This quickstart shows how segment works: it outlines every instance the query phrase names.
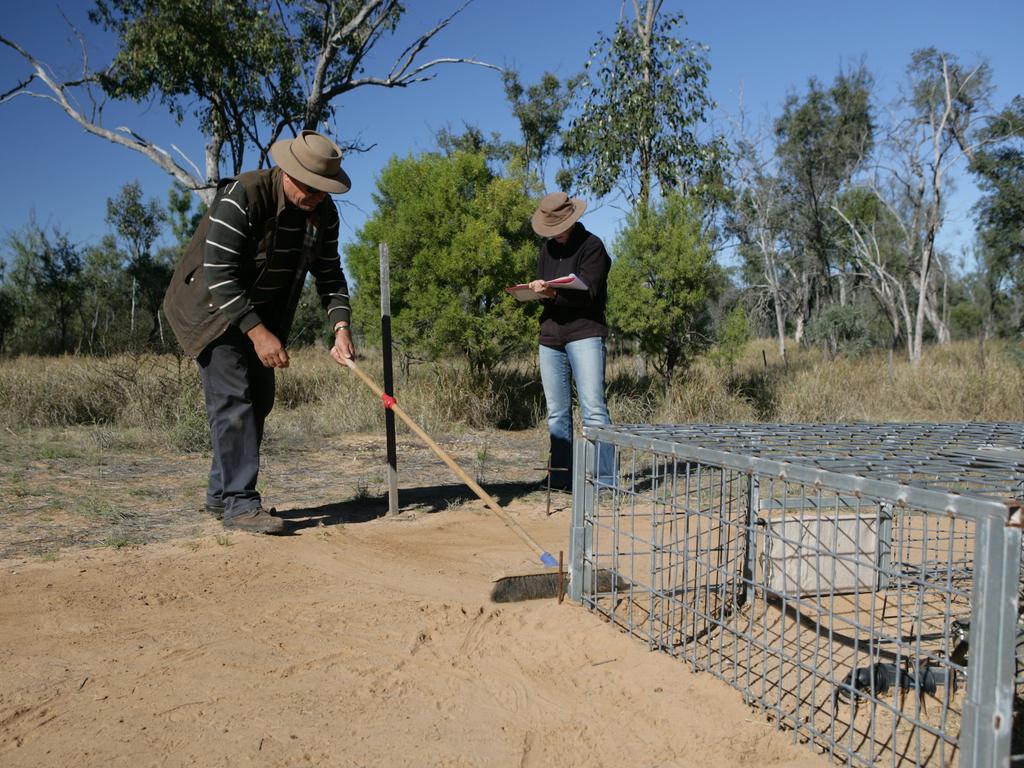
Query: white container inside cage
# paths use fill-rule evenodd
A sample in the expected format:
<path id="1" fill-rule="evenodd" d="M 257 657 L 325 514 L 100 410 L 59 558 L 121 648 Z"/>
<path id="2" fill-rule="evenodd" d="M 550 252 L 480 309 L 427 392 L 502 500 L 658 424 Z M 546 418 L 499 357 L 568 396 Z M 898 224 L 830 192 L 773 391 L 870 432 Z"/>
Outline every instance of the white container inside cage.
<path id="1" fill-rule="evenodd" d="M 871 507 L 860 510 L 837 508 L 814 509 L 803 503 L 800 509 L 794 512 L 792 502 L 784 504 L 762 503 L 758 523 L 758 557 L 764 585 L 773 592 L 793 597 L 870 591 L 882 586 L 879 567 L 887 564 L 891 526 L 891 518 L 886 510 Z"/>

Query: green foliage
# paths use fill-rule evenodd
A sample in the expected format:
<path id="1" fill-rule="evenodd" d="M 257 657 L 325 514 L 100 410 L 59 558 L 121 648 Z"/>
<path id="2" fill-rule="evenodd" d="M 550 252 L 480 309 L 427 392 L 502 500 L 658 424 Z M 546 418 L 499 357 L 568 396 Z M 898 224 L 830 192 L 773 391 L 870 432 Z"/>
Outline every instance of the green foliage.
<path id="1" fill-rule="evenodd" d="M 434 153 L 392 159 L 381 174 L 374 197 L 377 208 L 357 234 L 357 241 L 345 248 L 349 269 L 355 284 L 354 316 L 371 342 L 379 338 L 379 243 L 389 245 L 393 335 L 400 354 L 433 358 L 455 354 L 466 354 L 473 371 L 479 374 L 489 370 L 512 353 L 524 350 L 534 331 L 525 311 L 503 289 L 532 275 L 537 246 L 527 224 L 535 203 L 523 193 L 520 179 L 496 177 L 488 168 L 485 155 L 457 152 L 447 157 Z"/>
<path id="2" fill-rule="evenodd" d="M 524 163 L 527 173 L 532 169 L 539 178 L 544 178 L 544 163 L 554 150 L 563 117 L 571 101 L 571 93 L 582 81 L 582 77 L 571 78 L 563 85 L 555 75 L 546 72 L 537 84 L 524 87 L 520 81 L 518 72 L 507 68 L 503 74 L 503 81 L 506 97 L 512 107 L 513 114 L 519 123 L 522 139 L 521 151 L 524 157 Z"/>
<path id="3" fill-rule="evenodd" d="M 128 253 L 132 262 L 138 262 L 148 255 L 165 219 L 165 213 L 155 200 L 144 201 L 141 186 L 138 181 L 125 183 L 117 197 L 107 199 L 106 221 L 126 244 Z"/>
<path id="4" fill-rule="evenodd" d="M 697 133 L 713 103 L 707 91 L 709 66 L 705 46 L 675 36 L 675 28 L 686 21 L 680 13 L 650 20 L 650 30 L 643 29 L 639 18 L 635 27 L 622 19 L 611 37 L 602 35 L 593 48 L 586 68 L 587 78 L 573 96 L 580 112 L 563 136 L 563 153 L 570 161 L 574 180 L 600 198 L 620 188 L 630 203 L 648 209 L 655 182 L 663 191 L 700 189 L 700 182 L 717 163 L 720 151 L 717 143 L 703 143 Z"/>
<path id="5" fill-rule="evenodd" d="M 74 323 L 82 292 L 82 258 L 79 250 L 62 232 L 56 231 L 51 235 L 32 220 L 21 232 L 9 235 L 6 243 L 11 269 L 5 283 L 16 299 L 8 309 L 15 309 L 8 343 L 13 350 L 63 354 L 74 349 Z"/>
<path id="6" fill-rule="evenodd" d="M 649 214 L 638 208 L 629 218 L 615 245 L 615 257 L 609 276 L 608 320 L 613 329 L 627 337 L 638 339 L 642 354 L 649 358 L 658 372 L 668 380 L 711 343 L 712 323 L 709 307 L 721 290 L 722 274 L 715 263 L 709 239 L 702 232 L 699 204 L 693 198 L 671 195 Z"/>
<path id="7" fill-rule="evenodd" d="M 14 323 L 18 315 L 18 301 L 14 289 L 3 281 L 3 264 L 0 262 L 0 354 L 6 350 L 7 340 L 11 332 Z"/>
<path id="8" fill-rule="evenodd" d="M 982 268 L 990 294 L 995 303 L 1010 303 L 1016 307 L 1014 327 L 1018 327 L 1024 314 L 1021 308 L 1021 296 L 1024 292 L 1024 97 L 1017 95 L 1009 106 L 994 117 L 981 133 L 982 148 L 977 152 L 972 168 L 983 192 L 976 208 L 979 230 L 984 248 Z"/>
<path id="9" fill-rule="evenodd" d="M 793 94 L 788 98 L 781 116 L 776 120 L 775 130 L 778 143 L 776 151 L 782 168 L 805 198 L 813 199 L 816 188 L 823 197 L 835 191 L 870 153 L 873 145 L 874 125 L 870 107 L 870 98 L 873 79 L 866 69 L 859 68 L 849 73 L 840 73 L 827 91 L 815 78 L 809 81 L 807 94 L 802 100 Z"/>
<path id="10" fill-rule="evenodd" d="M 103 237 L 98 244 L 85 247 L 73 243 L 58 230 L 47 231 L 32 221 L 21 231 L 8 236 L 2 260 L 8 261 L 8 270 L 0 272 L 0 351 L 40 354 L 79 352 L 106 354 L 135 349 L 164 349 L 173 342 L 161 321 L 160 307 L 178 252 L 175 247 L 154 250 L 155 241 L 168 221 L 184 226 L 190 207 L 184 194 L 175 200 L 174 219 L 154 200 L 145 201 L 138 182 L 125 184 L 117 196 L 107 201 L 107 222 L 115 233 Z"/>
<path id="11" fill-rule="evenodd" d="M 983 62 L 975 67 L 965 67 L 956 56 L 932 47 L 913 51 L 907 70 L 912 90 L 909 100 L 919 122 L 932 127 L 937 127 L 952 139 L 966 144 L 971 123 L 979 108 L 987 102 L 992 90 L 990 68 Z M 947 104 L 947 94 L 951 94 L 951 102 Z"/>
<path id="12" fill-rule="evenodd" d="M 97 78 L 108 96 L 140 102 L 159 100 L 180 123 L 189 112 L 208 138 L 203 178 L 196 178 L 194 189 L 210 189 L 205 183 L 219 179 L 224 150 L 230 150 L 230 172 L 236 175 L 245 169 L 247 148 L 258 150 L 258 168 L 267 164 L 270 145 L 284 133 L 317 128 L 334 122 L 334 99 L 362 86 L 401 87 L 433 78 L 425 70 L 464 60 L 442 57 L 421 64 L 416 59 L 430 40 L 446 26 L 457 12 L 409 45 L 380 76 L 368 75 L 366 62 L 382 38 L 395 32 L 406 8 L 397 0 L 372 3 L 336 0 L 96 0 L 89 20 L 116 36 L 118 49 L 112 62 Z M 202 174 L 178 164 L 173 172 L 180 181 Z"/>
<path id="13" fill-rule="evenodd" d="M 333 334 L 326 321 L 324 310 L 317 292 L 315 282 L 312 277 L 307 276 L 288 338 L 288 347 L 293 347 L 313 345 L 330 346 L 333 342 Z"/>
<path id="14" fill-rule="evenodd" d="M 748 343 L 752 337 L 752 333 L 746 313 L 742 305 L 737 304 L 725 318 L 719 329 L 716 348 L 711 356 L 714 361 L 729 368 L 733 368 Z"/>
<path id="15" fill-rule="evenodd" d="M 845 266 L 846 257 L 838 244 L 838 238 L 845 235 L 845 227 L 832 210 L 838 195 L 857 169 L 868 157 L 873 145 L 874 123 L 870 107 L 872 78 L 865 69 L 859 68 L 849 73 L 840 73 L 828 90 L 811 78 L 805 97 L 789 96 L 781 116 L 775 121 L 776 151 L 781 177 L 781 203 L 787 220 L 792 254 L 798 265 L 794 271 L 804 274 L 807 287 L 799 301 L 807 320 L 832 291 L 830 276 L 832 269 Z"/>
<path id="16" fill-rule="evenodd" d="M 435 139 L 440 150 L 448 157 L 460 153 L 485 155 L 489 165 L 494 172 L 503 164 L 509 164 L 521 153 L 520 148 L 513 143 L 503 140 L 497 131 L 486 137 L 478 126 L 464 124 L 462 133 L 457 133 L 448 128 L 443 128 L 437 131 Z"/>
<path id="17" fill-rule="evenodd" d="M 832 304 L 821 312 L 808 327 L 807 339 L 810 344 L 820 344 L 829 360 L 834 359 L 841 354 L 851 357 L 856 357 L 865 353 L 874 345 L 870 330 L 860 307 L 853 305 Z"/>
<path id="18" fill-rule="evenodd" d="M 168 203 L 164 218 L 171 228 L 171 232 L 175 241 L 175 258 L 181 255 L 199 224 L 202 217 L 205 213 L 207 207 L 202 201 L 195 211 L 192 210 L 192 192 L 175 181 L 168 193 Z"/>
<path id="19" fill-rule="evenodd" d="M 114 235 L 107 235 L 96 245 L 86 249 L 83 273 L 83 293 L 80 316 L 83 351 L 95 354 L 108 353 L 129 348 L 133 344 L 130 324 L 132 281 L 125 268 L 124 254 L 118 249 Z"/>
<path id="20" fill-rule="evenodd" d="M 950 313 L 950 318 L 953 328 L 960 331 L 962 335 L 971 336 L 978 336 L 984 326 L 984 314 L 982 308 L 976 304 L 969 301 L 960 301 L 952 306 Z"/>
<path id="21" fill-rule="evenodd" d="M 173 270 L 176 253 L 174 249 L 152 253 L 153 246 L 168 215 L 156 200 L 144 201 L 141 186 L 137 181 L 124 184 L 117 197 L 108 199 L 106 220 L 126 247 L 122 259 L 128 276 L 131 280 L 131 304 L 129 312 L 129 329 L 133 338 L 139 338 L 143 332 L 143 319 L 148 327 L 148 344 L 157 348 L 161 341 L 161 327 L 158 314 L 161 310 L 161 303 Z M 145 318 L 139 310 L 146 309 Z"/>
<path id="22" fill-rule="evenodd" d="M 292 49 L 291 37 L 274 2 L 245 0 L 97 0 L 89 19 L 117 36 L 120 48 L 100 81 L 105 91 L 113 97 L 143 101 L 156 97 L 181 122 L 190 110 L 205 134 L 227 142 L 231 149 L 233 174 L 243 170 L 245 146 L 256 138 L 258 123 L 277 125 L 284 115 L 286 121 L 302 113 L 301 83 L 295 57 L 286 53 Z"/>

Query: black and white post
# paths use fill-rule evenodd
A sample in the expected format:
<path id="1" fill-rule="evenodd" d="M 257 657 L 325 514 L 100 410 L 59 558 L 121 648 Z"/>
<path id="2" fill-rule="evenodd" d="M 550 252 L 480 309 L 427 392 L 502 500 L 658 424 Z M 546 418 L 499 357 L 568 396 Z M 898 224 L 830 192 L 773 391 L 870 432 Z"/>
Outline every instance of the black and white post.
<path id="1" fill-rule="evenodd" d="M 387 395 L 394 397 L 390 294 L 389 253 L 387 243 L 379 243 L 380 294 L 383 370 L 383 389 Z M 397 471 L 397 457 L 395 415 L 388 407 L 385 411 L 386 443 L 387 445 L 388 515 L 396 515 L 399 511 Z"/>

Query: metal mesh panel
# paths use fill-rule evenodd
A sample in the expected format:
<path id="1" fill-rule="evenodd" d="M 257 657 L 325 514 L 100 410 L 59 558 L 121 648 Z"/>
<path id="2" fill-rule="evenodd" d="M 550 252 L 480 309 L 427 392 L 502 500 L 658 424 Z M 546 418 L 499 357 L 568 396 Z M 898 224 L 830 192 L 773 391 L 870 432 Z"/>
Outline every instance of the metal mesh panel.
<path id="1" fill-rule="evenodd" d="M 1006 764 L 1011 752 L 1012 700 L 1023 692 L 1017 607 L 1020 584 L 1020 529 L 1009 524 L 1007 497 L 1019 495 L 1024 471 L 1024 430 L 1020 424 L 914 424 L 906 425 L 765 425 L 589 428 L 577 452 L 572 563 L 573 596 L 656 649 L 681 659 L 696 671 L 708 671 L 740 690 L 748 704 L 847 765 L 937 766 Z M 596 441 L 616 445 L 618 476 L 615 488 L 596 487 L 591 479 Z"/>

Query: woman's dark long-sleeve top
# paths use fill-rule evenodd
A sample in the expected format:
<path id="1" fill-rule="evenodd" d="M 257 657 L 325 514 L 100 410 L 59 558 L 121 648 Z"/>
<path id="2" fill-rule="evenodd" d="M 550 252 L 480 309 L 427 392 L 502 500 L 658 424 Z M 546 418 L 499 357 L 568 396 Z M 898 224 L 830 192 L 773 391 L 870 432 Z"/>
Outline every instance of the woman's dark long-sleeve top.
<path id="1" fill-rule="evenodd" d="M 537 272 L 538 279 L 549 280 L 574 274 L 588 286 L 588 290 L 557 289 L 555 298 L 542 300 L 543 309 L 540 319 L 540 345 L 556 347 L 586 338 L 607 336 L 605 313 L 607 298 L 607 278 L 611 262 L 602 241 L 577 222 L 568 241 L 563 245 L 552 239 L 547 239 L 540 251 Z"/>

